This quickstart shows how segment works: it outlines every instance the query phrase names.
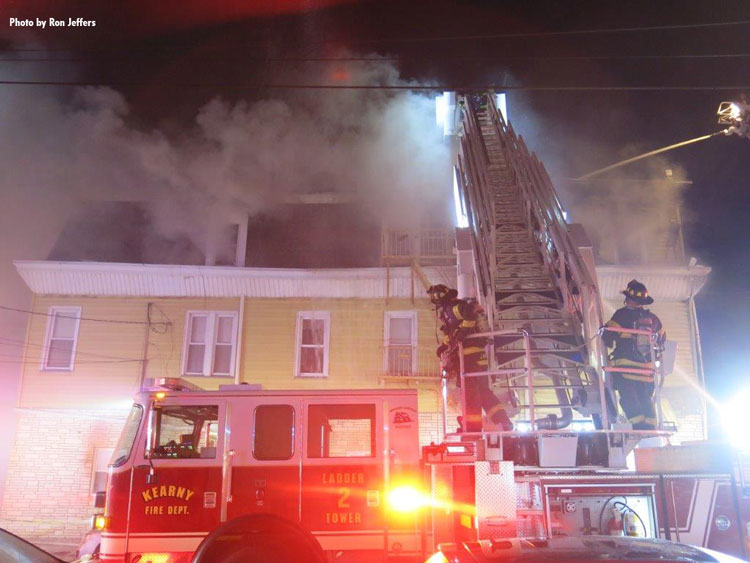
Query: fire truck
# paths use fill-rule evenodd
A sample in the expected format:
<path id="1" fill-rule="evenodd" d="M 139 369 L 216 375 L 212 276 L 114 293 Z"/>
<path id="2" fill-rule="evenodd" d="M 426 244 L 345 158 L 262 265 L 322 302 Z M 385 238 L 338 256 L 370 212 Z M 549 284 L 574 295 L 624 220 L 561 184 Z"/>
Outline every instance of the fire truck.
<path id="1" fill-rule="evenodd" d="M 345 391 L 265 391 L 251 385 L 229 385 L 214 391 L 201 391 L 181 383 L 163 382 L 149 392 L 138 394 L 111 462 L 101 545 L 100 560 L 145 563 L 190 561 L 199 544 L 211 533 L 217 534 L 214 544 L 233 552 L 240 547 L 225 538 L 251 534 L 240 543 L 257 560 L 285 560 L 278 554 L 292 545 L 296 551 L 292 560 L 316 561 L 323 552 L 354 554 L 359 561 L 380 560 L 385 549 L 400 554 L 422 553 L 420 526 L 415 514 L 399 510 L 399 503 L 408 503 L 421 483 L 416 392 L 411 390 Z M 223 561 L 230 555 L 203 551 L 203 561 Z M 256 529 L 265 529 L 262 545 L 252 540 Z"/>
<path id="2" fill-rule="evenodd" d="M 150 563 L 225 561 L 423 561 L 438 544 L 498 538 L 610 535 L 673 539 L 746 558 L 750 505 L 750 489 L 727 448 L 709 445 L 636 449 L 637 471 L 596 466 L 592 449 L 602 449 L 614 464 L 622 448 L 615 438 L 635 439 L 626 431 L 605 435 L 596 431 L 484 432 L 476 436 L 448 435 L 445 442 L 424 447 L 420 455 L 416 390 L 266 391 L 251 385 L 226 385 L 216 391 L 204 391 L 177 381 L 162 381 L 137 396 L 111 462 L 105 512 L 99 519 L 102 561 Z"/>
<path id="3" fill-rule="evenodd" d="M 125 563 L 168 563 L 228 561 L 423 561 L 439 543 L 518 537 L 533 538 L 600 535 L 625 535 L 667 539 L 704 546 L 742 557 L 749 557 L 750 493 L 746 464 L 729 448 L 705 443 L 675 447 L 663 445 L 675 428 L 661 417 L 659 391 L 675 353 L 669 342 L 663 351 L 651 347 L 651 363 L 638 369 L 609 366 L 602 336 L 603 319 L 593 263 L 579 245 L 580 232 L 566 222 L 561 204 L 543 167 L 501 115 L 493 93 L 445 94 L 440 100 L 445 132 L 457 136 L 454 188 L 459 227 L 456 232 L 458 295 L 480 301 L 492 330 L 485 334 L 487 371 L 466 372 L 460 348 L 459 378 L 486 377 L 514 420 L 514 430 L 450 433 L 449 416 L 466 415 L 466 400 L 459 400 L 460 412 L 449 413 L 447 378 L 443 378 L 443 442 L 420 447 L 416 390 L 267 391 L 250 385 L 224 386 L 214 392 L 195 389 L 178 380 L 159 383 L 138 395 L 110 464 L 105 511 L 99 518 L 102 561 Z M 626 368 L 656 378 L 657 429 L 637 430 L 618 414 L 611 379 Z M 635 337 L 652 335 L 636 329 L 616 328 Z"/>

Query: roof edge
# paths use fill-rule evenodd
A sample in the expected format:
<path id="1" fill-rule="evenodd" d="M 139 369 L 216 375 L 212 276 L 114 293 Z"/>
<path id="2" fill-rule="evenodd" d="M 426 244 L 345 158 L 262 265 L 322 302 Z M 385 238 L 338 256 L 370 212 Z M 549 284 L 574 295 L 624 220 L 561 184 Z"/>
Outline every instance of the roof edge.
<path id="1" fill-rule="evenodd" d="M 149 297 L 205 297 L 312 298 L 357 298 L 411 297 L 424 295 L 418 276 L 414 275 L 410 267 L 392 267 L 317 269 L 254 268 L 227 266 L 161 265 L 145 264 L 16 260 L 12 263 L 28 288 L 37 295 Z M 422 267 L 430 283 L 455 283 L 455 266 Z"/>

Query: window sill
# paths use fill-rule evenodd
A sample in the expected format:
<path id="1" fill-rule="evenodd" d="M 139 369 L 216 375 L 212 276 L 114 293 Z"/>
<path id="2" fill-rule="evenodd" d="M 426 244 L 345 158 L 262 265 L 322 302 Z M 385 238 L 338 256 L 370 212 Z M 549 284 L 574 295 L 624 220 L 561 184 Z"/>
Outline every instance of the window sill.
<path id="1" fill-rule="evenodd" d="M 295 374 L 295 378 L 306 379 L 323 379 L 328 377 L 328 374 Z"/>

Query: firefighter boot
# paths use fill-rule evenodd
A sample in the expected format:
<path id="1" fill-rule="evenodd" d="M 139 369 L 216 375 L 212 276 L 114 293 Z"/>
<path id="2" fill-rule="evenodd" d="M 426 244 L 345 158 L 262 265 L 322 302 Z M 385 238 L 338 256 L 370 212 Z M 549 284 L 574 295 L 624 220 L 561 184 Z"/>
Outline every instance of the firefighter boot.
<path id="1" fill-rule="evenodd" d="M 514 426 L 506 411 L 497 404 L 488 414 L 488 421 L 486 429 L 489 431 L 494 430 L 513 431 Z"/>

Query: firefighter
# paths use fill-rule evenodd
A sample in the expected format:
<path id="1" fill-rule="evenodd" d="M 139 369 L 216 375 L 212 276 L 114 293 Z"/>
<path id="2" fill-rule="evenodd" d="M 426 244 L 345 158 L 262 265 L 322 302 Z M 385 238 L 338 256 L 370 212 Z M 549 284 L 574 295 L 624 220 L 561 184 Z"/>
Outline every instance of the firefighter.
<path id="1" fill-rule="evenodd" d="M 491 331 L 482 307 L 475 300 L 457 299 L 457 291 L 442 284 L 431 286 L 427 291 L 431 301 L 436 307 L 436 312 L 441 323 L 440 329 L 443 333 L 443 341 L 436 351 L 441 360 L 441 365 L 448 376 L 455 377 L 458 386 L 461 381 L 459 374 L 460 369 L 459 344 L 463 346 L 464 362 L 464 370 L 466 374 L 489 369 L 485 349 L 487 339 L 472 337 L 473 334 Z M 475 432 L 483 431 L 482 408 L 486 413 L 487 419 L 493 426 L 512 431 L 513 426 L 503 405 L 489 387 L 489 378 L 485 376 L 469 376 L 464 378 L 465 388 L 464 392 L 465 402 L 464 409 L 466 420 L 459 420 L 461 427 L 458 431 Z"/>
<path id="2" fill-rule="evenodd" d="M 653 303 L 653 298 L 649 296 L 645 285 L 634 279 L 629 282 L 626 289 L 622 292 L 625 296 L 625 306 L 617 310 L 605 326 L 610 329 L 623 328 L 650 331 L 650 336 L 609 330 L 603 331 L 603 340 L 608 349 L 613 349 L 609 355 L 609 365 L 624 369 L 613 373 L 613 387 L 619 394 L 621 407 L 635 430 L 652 430 L 656 428 L 657 420 L 652 399 L 655 387 L 655 373 L 652 361 L 652 348 L 658 354 L 663 350 L 666 334 L 659 318 L 643 306 Z M 626 370 L 633 367 L 633 371 Z"/>

